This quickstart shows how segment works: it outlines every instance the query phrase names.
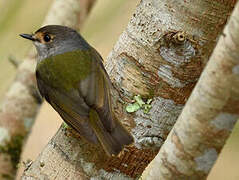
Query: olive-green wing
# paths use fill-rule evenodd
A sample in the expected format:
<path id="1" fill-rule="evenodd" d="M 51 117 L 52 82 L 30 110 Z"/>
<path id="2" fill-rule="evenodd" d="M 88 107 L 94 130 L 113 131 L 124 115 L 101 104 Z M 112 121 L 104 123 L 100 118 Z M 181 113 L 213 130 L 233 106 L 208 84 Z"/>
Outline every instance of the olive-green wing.
<path id="1" fill-rule="evenodd" d="M 85 104 L 84 100 L 80 97 L 77 91 L 72 90 L 71 92 L 67 92 L 67 95 L 66 93 L 52 87 L 45 81 L 41 78 L 40 73 L 36 73 L 37 77 L 37 82 L 39 90 L 41 94 L 54 109 L 56 110 L 66 123 L 76 130 L 77 132 L 87 140 L 93 143 L 98 143 L 98 140 L 94 132 L 90 126 L 88 120 L 89 122 L 89 107 Z"/>
<path id="2" fill-rule="evenodd" d="M 93 109 L 97 112 L 102 123 L 107 131 L 111 132 L 115 125 L 112 109 L 111 104 L 110 90 L 111 88 L 111 82 L 107 73 L 103 65 L 101 56 L 97 53 L 97 51 L 92 48 L 92 59 L 93 61 L 92 66 L 91 73 L 86 79 L 82 80 L 79 84 L 79 92 L 88 106 Z"/>
<path id="3" fill-rule="evenodd" d="M 123 149 L 125 145 L 129 145 L 134 141 L 131 135 L 116 118 L 112 112 L 111 101 L 111 93 L 110 95 L 111 83 L 109 77 L 104 68 L 100 55 L 92 48 L 92 59 L 94 63 L 92 63 L 92 67 L 90 75 L 83 81 L 80 82 L 79 91 L 81 95 L 84 99 L 86 103 L 90 108 L 89 119 L 91 127 L 93 128 L 96 135 L 101 144 L 108 155 L 116 155 Z"/>

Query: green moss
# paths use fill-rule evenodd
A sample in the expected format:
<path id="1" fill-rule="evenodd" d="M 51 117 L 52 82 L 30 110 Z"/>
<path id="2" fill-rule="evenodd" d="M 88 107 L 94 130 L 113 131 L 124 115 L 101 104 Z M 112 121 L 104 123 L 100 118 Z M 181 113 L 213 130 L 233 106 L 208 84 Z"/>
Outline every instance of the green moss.
<path id="1" fill-rule="evenodd" d="M 63 122 L 62 125 L 63 128 L 66 129 L 71 128 L 66 124 L 68 123 Z"/>
<path id="2" fill-rule="evenodd" d="M 16 169 L 19 162 L 22 149 L 23 139 L 24 141 L 24 136 L 20 135 L 15 135 L 17 136 L 12 137 L 11 141 L 4 146 L 0 146 L 0 153 L 4 153 L 10 155 L 11 161 L 13 165 L 13 168 Z"/>
<path id="3" fill-rule="evenodd" d="M 140 95 L 136 95 L 135 97 L 134 95 L 134 101 L 136 101 L 132 104 L 128 104 L 126 107 L 126 111 L 129 113 L 135 112 L 139 110 L 140 109 L 142 109 L 146 115 L 147 114 L 148 114 L 150 110 L 153 107 L 150 105 L 152 101 L 152 99 L 147 99 L 145 103 L 144 101 Z"/>

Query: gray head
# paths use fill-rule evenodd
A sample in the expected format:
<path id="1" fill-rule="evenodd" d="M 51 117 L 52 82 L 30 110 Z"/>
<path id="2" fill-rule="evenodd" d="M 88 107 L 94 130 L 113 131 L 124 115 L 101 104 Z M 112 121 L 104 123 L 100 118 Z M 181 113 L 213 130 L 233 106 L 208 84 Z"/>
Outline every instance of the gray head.
<path id="1" fill-rule="evenodd" d="M 45 59 L 45 58 L 59 54 L 65 53 L 66 52 L 73 51 L 78 49 L 82 50 L 86 50 L 90 48 L 89 44 L 82 38 L 80 34 L 76 33 L 78 32 L 66 26 L 54 25 L 49 25 L 43 27 L 38 30 L 33 34 L 20 34 L 20 36 L 27 39 L 32 40 L 37 50 L 39 56 L 39 60 Z"/>

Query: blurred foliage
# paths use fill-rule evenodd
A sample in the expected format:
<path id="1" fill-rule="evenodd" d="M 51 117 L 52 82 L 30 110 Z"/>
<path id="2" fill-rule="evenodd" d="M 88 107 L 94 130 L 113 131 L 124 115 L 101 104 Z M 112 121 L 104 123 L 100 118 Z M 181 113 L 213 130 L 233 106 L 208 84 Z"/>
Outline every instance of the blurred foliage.
<path id="1" fill-rule="evenodd" d="M 36 5 L 36 1 L 28 0 L 0 0 L 0 10 L 1 14 L 0 19 L 0 40 L 1 38 L 0 45 L 0 100 L 3 96 L 3 93 L 6 91 L 14 77 L 15 77 L 16 69 L 9 63 L 8 58 L 10 55 L 15 57 L 17 60 L 21 61 L 27 52 L 31 45 L 29 42 L 22 40 L 19 36 L 20 33 L 27 32 L 31 32 L 38 28 L 42 22 L 45 14 L 47 11 L 52 0 L 45 0 L 37 1 L 37 7 Z"/>

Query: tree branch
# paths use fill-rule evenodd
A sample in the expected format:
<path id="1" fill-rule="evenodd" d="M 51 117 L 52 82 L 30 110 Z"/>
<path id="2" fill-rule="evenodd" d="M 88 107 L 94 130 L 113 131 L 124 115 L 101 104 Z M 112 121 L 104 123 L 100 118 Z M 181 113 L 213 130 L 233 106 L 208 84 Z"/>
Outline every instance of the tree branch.
<path id="1" fill-rule="evenodd" d="M 92 177 L 97 178 L 112 179 L 116 178 L 121 179 L 126 179 L 139 177 L 144 169 L 157 153 L 175 122 L 192 90 L 215 44 L 215 40 L 220 33 L 234 5 L 235 1 L 209 1 L 205 0 L 188 2 L 183 0 L 177 2 L 170 0 L 142 0 L 138 6 L 126 29 L 122 34 L 110 54 L 106 63 L 106 68 L 113 83 L 114 87 L 112 94 L 116 115 L 129 130 L 130 128 L 135 140 L 135 144 L 126 148 L 118 157 L 107 157 L 101 147 L 88 144 L 81 139 L 73 136 L 66 129 L 61 128 L 55 136 L 48 144 L 33 164 L 25 171 L 22 179 L 26 179 L 30 177 L 36 177 L 40 178 L 45 177 L 50 178 L 71 177 L 71 179 L 86 178 Z M 148 114 L 144 113 L 145 109 L 141 108 L 137 112 L 130 114 L 126 112 L 125 108 L 128 103 L 133 103 L 134 95 L 140 95 L 145 102 L 152 98 L 151 108 Z M 64 165 L 59 167 L 59 162 Z M 45 166 L 41 166 L 42 162 Z"/>
<path id="2" fill-rule="evenodd" d="M 170 133 L 165 143 L 162 147 L 159 153 L 150 164 L 142 175 L 143 179 L 151 180 L 156 179 L 180 179 L 206 179 L 219 154 L 231 132 L 239 116 L 239 30 L 239 4 L 238 2 L 223 33 L 209 61 L 183 111 L 173 129 Z"/>
<path id="3" fill-rule="evenodd" d="M 0 114 L 0 178 L 14 178 L 16 171 L 17 165 L 19 161 L 20 156 L 22 147 L 27 136 L 33 124 L 40 105 L 41 101 L 36 89 L 35 74 L 36 56 L 35 52 L 31 50 L 24 61 L 19 66 L 17 71 L 17 75 L 14 81 L 8 91 L 1 105 Z M 68 26 L 77 29 L 83 22 L 91 7 L 95 0 L 65 0 L 63 1 L 55 0 L 43 24 L 43 25 L 50 24 L 59 24 Z"/>

